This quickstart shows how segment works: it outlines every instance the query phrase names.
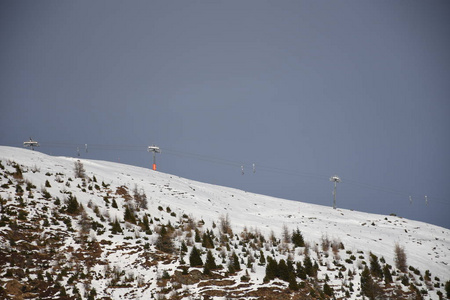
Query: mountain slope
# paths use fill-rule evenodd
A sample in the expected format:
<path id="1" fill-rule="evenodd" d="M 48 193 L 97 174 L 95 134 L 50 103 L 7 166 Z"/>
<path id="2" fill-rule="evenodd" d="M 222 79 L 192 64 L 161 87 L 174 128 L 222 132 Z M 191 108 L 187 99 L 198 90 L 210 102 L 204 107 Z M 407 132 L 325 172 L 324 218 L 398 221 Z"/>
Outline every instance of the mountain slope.
<path id="1" fill-rule="evenodd" d="M 450 230 L 436 226 L 393 216 L 385 216 L 338 209 L 254 194 L 239 190 L 206 184 L 142 168 L 104 161 L 79 160 L 85 171 L 84 178 L 75 178 L 74 167 L 78 160 L 73 158 L 53 157 L 37 152 L 8 147 L 0 147 L 2 170 L 0 194 L 3 202 L 1 236 L 3 294 L 11 297 L 57 295 L 70 298 L 95 296 L 116 299 L 163 297 L 178 299 L 193 297 L 242 297 L 269 298 L 275 292 L 274 299 L 297 297 L 278 274 L 275 280 L 264 281 L 269 263 L 257 261 L 262 257 L 272 257 L 281 264 L 280 260 L 305 263 L 305 258 L 310 257 L 317 265 L 317 274 L 295 279 L 300 286 L 297 296 L 303 299 L 327 296 L 325 284 L 332 287 L 337 298 L 361 299 L 360 283 L 364 265 L 370 266 L 370 252 L 377 256 L 384 266 L 395 266 L 394 248 L 396 244 L 404 248 L 410 270 L 403 273 L 391 267 L 395 282 L 389 285 L 372 273 L 379 287 L 392 297 L 420 292 L 426 298 L 434 299 L 444 291 L 443 284 L 449 279 L 450 261 Z M 207 251 L 211 250 L 216 263 L 223 265 L 209 276 L 200 274 L 203 269 L 189 268 L 189 256 L 194 246 L 201 249 L 201 258 L 205 263 Z M 307 247 L 294 247 L 290 239 L 283 243 L 283 237 L 299 228 Z M 161 251 L 162 231 L 170 231 L 169 251 Z M 235 253 L 241 266 L 241 271 L 227 269 Z M 212 236 L 213 248 L 203 247 L 205 234 Z M 184 240 L 188 250 L 181 256 L 179 250 Z M 111 231 L 116 220 L 123 233 Z M 233 234 L 221 228 L 230 223 Z M 409 279 L 408 284 L 399 283 L 405 276 Z M 82 207 L 71 210 L 71 202 Z M 201 237 L 195 242 L 195 232 Z M 150 223 L 145 225 L 145 216 Z"/>

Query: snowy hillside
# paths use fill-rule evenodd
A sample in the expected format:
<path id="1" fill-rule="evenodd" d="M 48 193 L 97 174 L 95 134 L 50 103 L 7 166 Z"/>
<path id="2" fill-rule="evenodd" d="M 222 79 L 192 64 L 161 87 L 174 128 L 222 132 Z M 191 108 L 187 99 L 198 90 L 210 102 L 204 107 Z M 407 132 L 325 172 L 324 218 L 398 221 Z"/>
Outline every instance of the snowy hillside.
<path id="1" fill-rule="evenodd" d="M 18 298 L 28 296 L 32 298 L 60 296 L 68 298 L 155 299 L 223 299 L 227 298 L 258 299 L 314 299 L 332 294 L 339 299 L 362 299 L 361 280 L 365 266 L 369 268 L 376 287 L 372 288 L 374 295 L 384 295 L 393 299 L 420 295 L 427 299 L 437 299 L 446 293 L 444 285 L 450 278 L 450 230 L 425 223 L 390 216 L 378 215 L 315 205 L 265 196 L 234 189 L 197 182 L 143 168 L 104 161 L 80 160 L 78 165 L 85 170 L 84 178 L 77 178 L 75 172 L 76 158 L 54 157 L 34 151 L 0 146 L 2 219 L 0 230 L 0 297 Z M 190 261 L 194 247 L 199 250 L 204 264 L 209 250 L 218 266 L 210 275 L 203 273 L 203 267 L 194 267 Z M 296 277 L 285 280 L 281 272 L 271 279 L 268 273 L 271 257 L 280 265 L 289 262 L 288 267 Z M 404 250 L 408 269 L 402 272 L 396 268 L 395 245 Z M 302 276 L 300 266 L 306 267 L 307 258 L 316 266 L 316 273 Z M 305 243 L 296 247 L 291 236 L 298 228 Z M 377 263 L 386 271 L 377 277 Z M 392 275 L 392 282 L 387 282 L 386 275 Z M 210 236 L 212 241 L 210 247 L 206 241 Z M 239 267 L 233 264 L 236 256 Z"/>

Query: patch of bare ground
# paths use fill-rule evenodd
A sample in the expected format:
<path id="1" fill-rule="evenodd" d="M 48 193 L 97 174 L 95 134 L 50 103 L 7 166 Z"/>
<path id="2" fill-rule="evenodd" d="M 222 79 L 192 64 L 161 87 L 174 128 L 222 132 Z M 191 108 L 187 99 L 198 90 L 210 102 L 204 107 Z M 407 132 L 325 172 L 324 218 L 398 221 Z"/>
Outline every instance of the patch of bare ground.
<path id="1" fill-rule="evenodd" d="M 172 281 L 175 282 L 185 285 L 190 285 L 195 284 L 199 282 L 205 278 L 205 277 L 201 271 L 197 270 L 193 270 L 187 274 L 183 274 L 183 272 L 176 270 L 172 278 Z"/>
<path id="2" fill-rule="evenodd" d="M 236 283 L 236 281 L 227 279 L 221 279 L 217 280 L 213 280 L 203 281 L 198 284 L 198 287 L 206 287 L 217 286 L 221 287 L 235 285 Z"/>
<path id="3" fill-rule="evenodd" d="M 244 295 L 242 295 L 242 299 L 245 299 L 249 297 L 254 297 L 258 299 L 271 300 L 280 300 L 285 299 L 296 300 L 300 300 L 300 299 L 304 300 L 321 299 L 319 298 L 315 298 L 310 296 L 308 292 L 302 291 L 294 292 L 288 289 L 280 289 L 273 287 L 261 287 L 256 290 L 250 291 Z"/>
<path id="4" fill-rule="evenodd" d="M 0 299 L 13 299 L 17 300 L 28 299 L 34 299 L 38 298 L 46 299 L 50 299 L 58 290 L 51 286 L 47 283 L 43 281 L 39 280 L 34 280 L 28 283 L 24 284 L 15 279 L 12 279 L 4 284 L 3 295 L 0 291 Z"/>
<path id="5" fill-rule="evenodd" d="M 225 291 L 216 289 L 210 289 L 212 290 L 207 290 L 201 293 L 205 300 L 206 299 L 210 299 L 210 297 L 225 297 L 229 298 L 229 294 Z"/>
<path id="6" fill-rule="evenodd" d="M 128 201 L 132 199 L 132 196 L 129 194 L 128 189 L 126 186 L 118 186 L 116 190 L 116 195 L 120 195 L 126 201 Z"/>

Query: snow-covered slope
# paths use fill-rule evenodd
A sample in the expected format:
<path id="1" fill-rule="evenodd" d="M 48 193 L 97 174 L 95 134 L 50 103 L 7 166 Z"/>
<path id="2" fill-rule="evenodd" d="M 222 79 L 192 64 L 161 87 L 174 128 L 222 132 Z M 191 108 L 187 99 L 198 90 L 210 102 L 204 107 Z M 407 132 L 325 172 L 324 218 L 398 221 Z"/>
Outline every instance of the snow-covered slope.
<path id="1" fill-rule="evenodd" d="M 103 182 L 113 192 L 120 186 L 128 187 L 129 192 L 136 188 L 147 196 L 149 215 L 173 222 L 184 215 L 192 216 L 197 220 L 203 220 L 206 228 L 210 228 L 226 215 L 229 217 L 234 233 L 238 234 L 244 230 L 258 231 L 267 238 L 273 233 L 280 240 L 285 226 L 291 231 L 299 228 L 305 240 L 313 247 L 325 239 L 342 242 L 347 253 L 362 253 L 367 257 L 369 251 L 385 260 L 387 264 L 395 266 L 394 257 L 394 248 L 396 243 L 404 247 L 406 253 L 408 265 L 422 271 L 429 270 L 433 277 L 439 277 L 442 283 L 450 278 L 450 230 L 425 223 L 392 216 L 371 214 L 304 203 L 299 199 L 292 201 L 250 193 L 235 189 L 202 183 L 138 167 L 103 161 L 81 160 L 87 175 L 91 179 L 95 176 L 99 186 Z M 0 160 L 4 166 L 12 172 L 14 168 L 7 163 L 14 162 L 22 166 L 23 178 L 36 186 L 38 191 L 49 179 L 51 187 L 45 188 L 52 196 L 64 199 L 67 192 L 71 192 L 85 208 L 95 206 L 103 213 L 107 210 L 111 220 L 124 218 L 123 210 L 113 209 L 103 202 L 101 197 L 110 196 L 105 188 L 81 193 L 82 180 L 74 178 L 74 163 L 79 159 L 64 157 L 53 157 L 38 152 L 18 148 L 0 147 Z M 0 194 L 3 199 L 15 198 L 13 186 L 0 188 Z M 125 256 L 111 254 L 107 257 L 114 264 L 118 264 Z M 264 267 L 255 270 L 255 281 L 262 282 Z M 171 219 L 169 214 L 164 214 L 169 207 L 172 214 L 178 217 Z M 90 209 L 84 209 L 93 218 L 98 219 Z M 117 197 L 119 208 L 126 203 Z M 70 176 L 72 180 L 69 185 L 63 185 Z M 96 290 L 102 290 L 102 286 L 98 282 Z M 155 233 L 149 241 L 155 243 Z M 301 258 L 301 254 L 294 252 L 294 256 Z M 0 184 L 4 184 L 7 179 L 3 178 Z M 35 212 L 29 211 L 30 219 Z M 436 294 L 430 290 L 430 297 Z M 358 267 L 355 260 L 354 268 Z"/>

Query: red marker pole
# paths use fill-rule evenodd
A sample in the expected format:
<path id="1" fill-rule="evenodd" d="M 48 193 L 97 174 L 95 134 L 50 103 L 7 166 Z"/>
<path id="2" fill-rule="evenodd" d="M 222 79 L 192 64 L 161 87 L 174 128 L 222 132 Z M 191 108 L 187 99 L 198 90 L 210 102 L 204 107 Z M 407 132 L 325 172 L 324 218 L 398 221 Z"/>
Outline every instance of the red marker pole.
<path id="1" fill-rule="evenodd" d="M 153 163 L 152 168 L 155 172 L 157 168 L 156 165 L 156 153 L 161 153 L 161 151 L 159 147 L 153 145 L 148 147 L 148 151 L 153 153 Z"/>

